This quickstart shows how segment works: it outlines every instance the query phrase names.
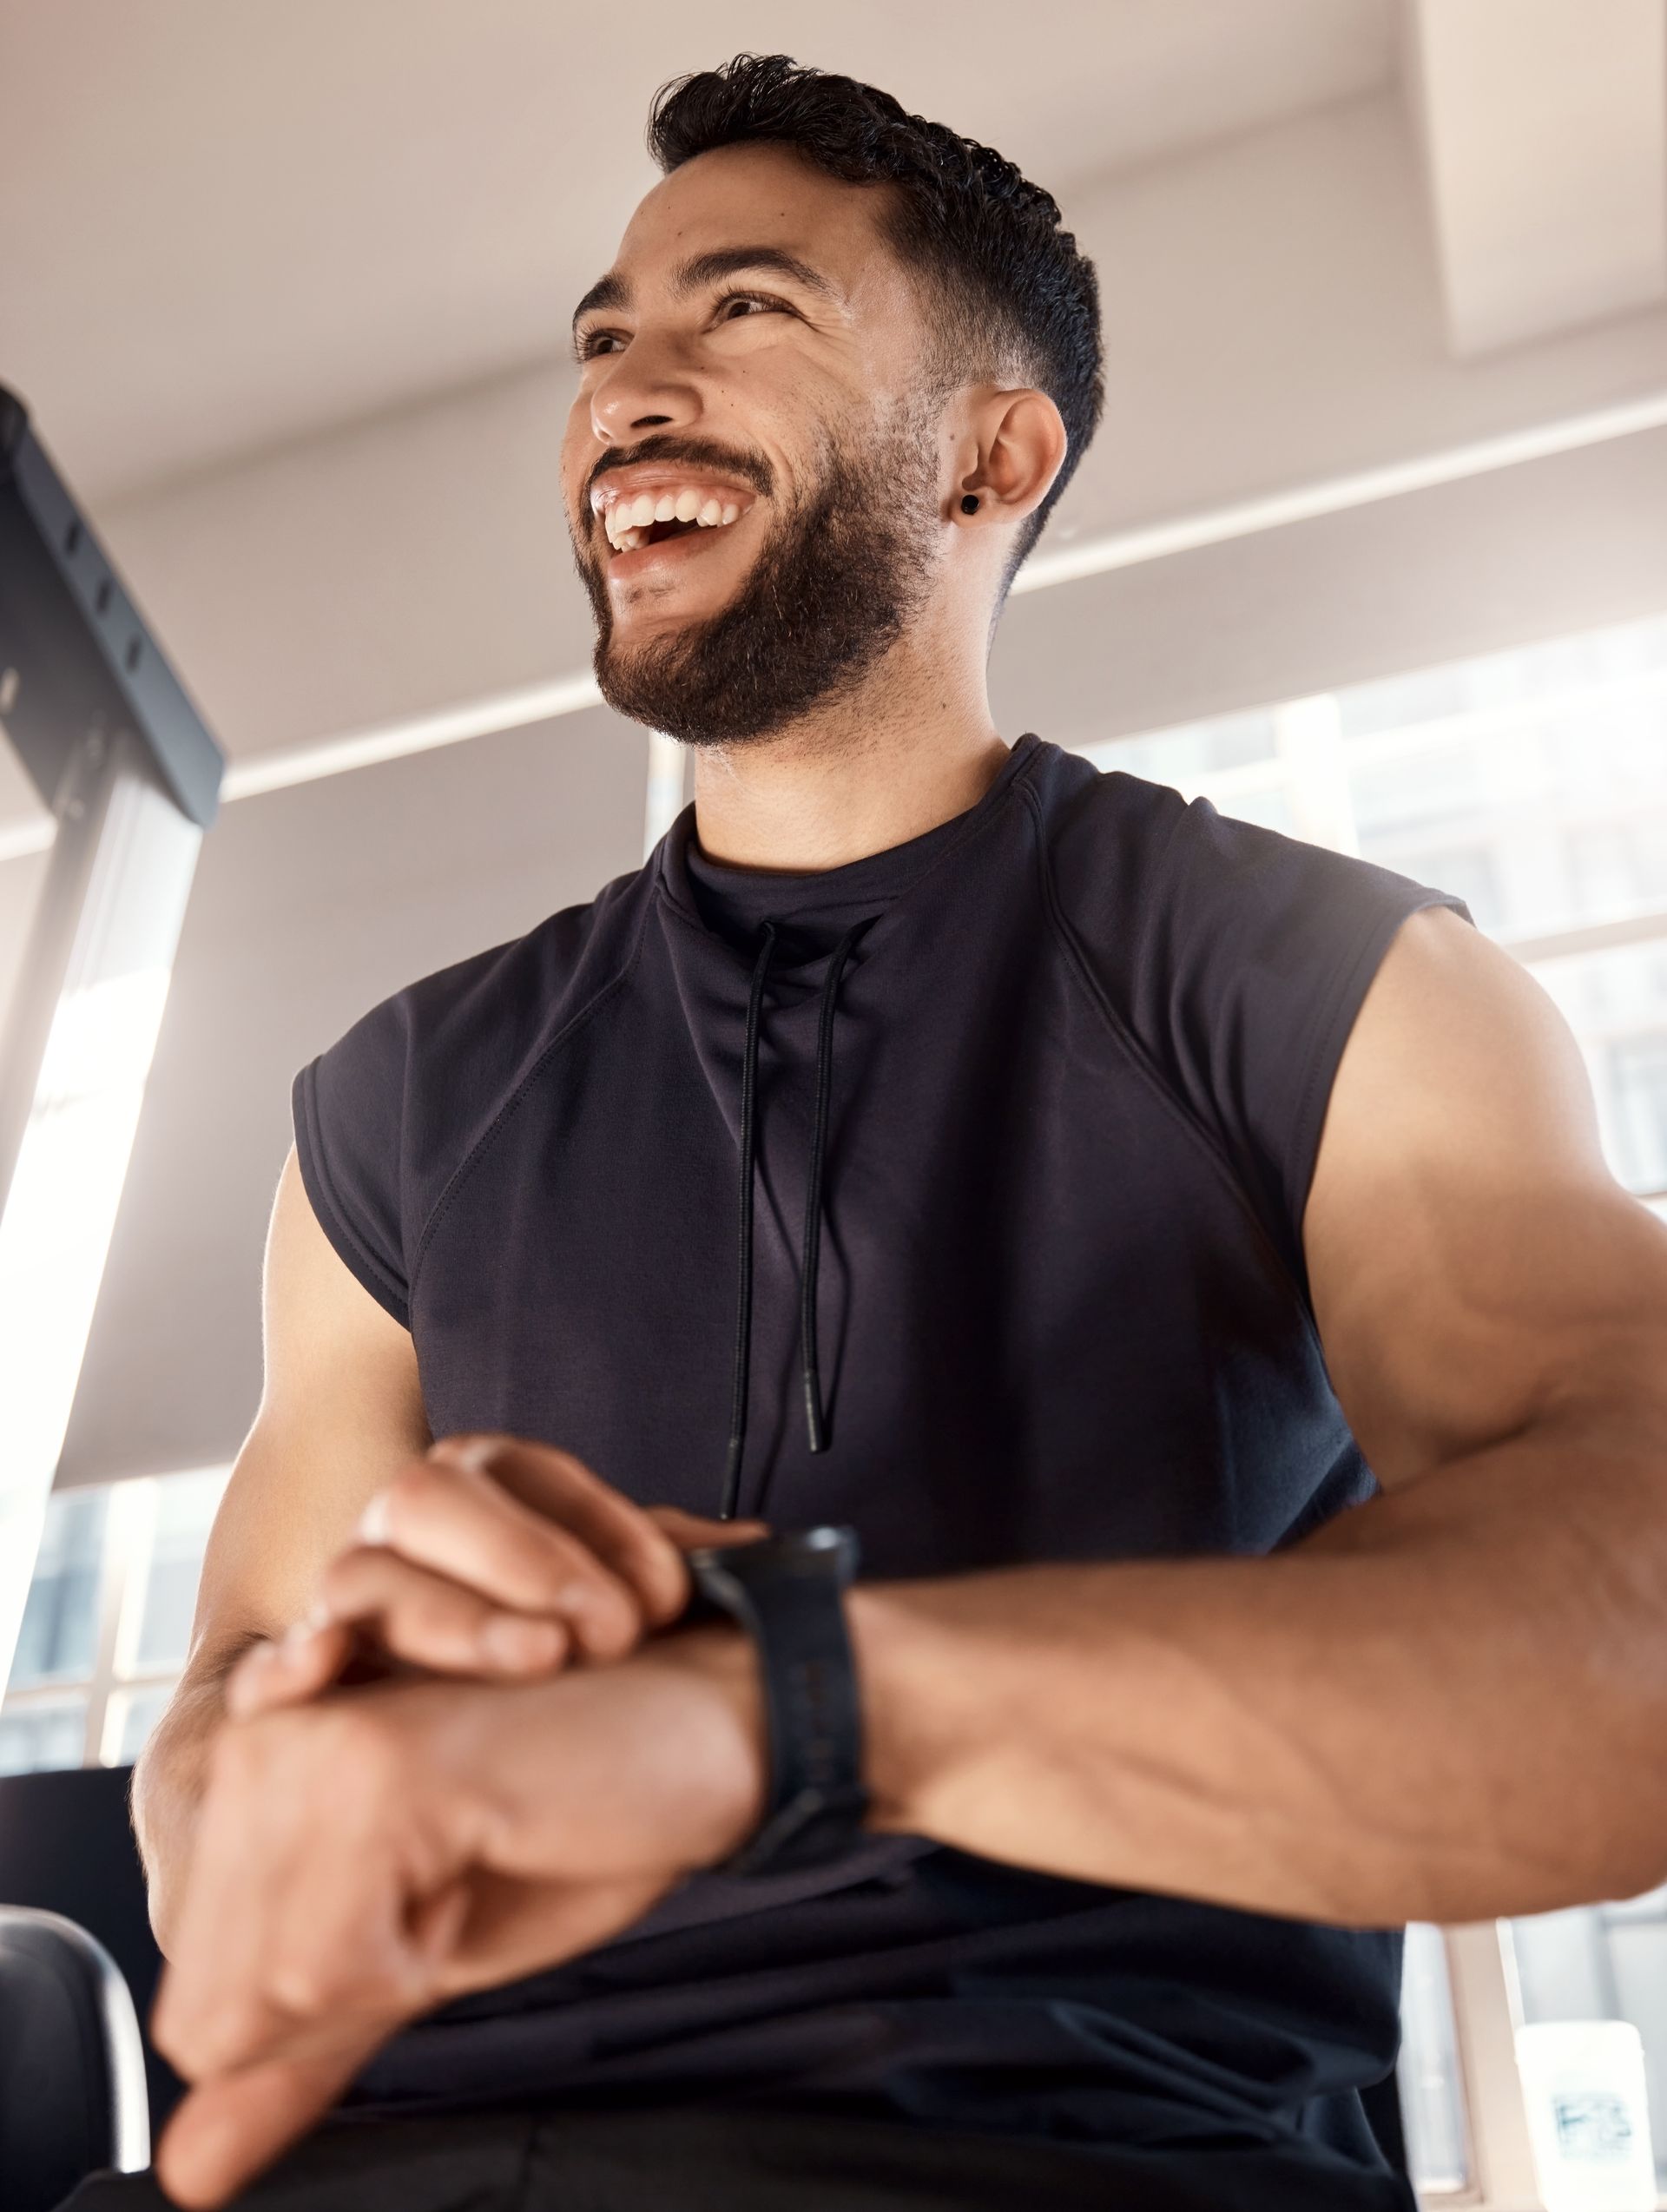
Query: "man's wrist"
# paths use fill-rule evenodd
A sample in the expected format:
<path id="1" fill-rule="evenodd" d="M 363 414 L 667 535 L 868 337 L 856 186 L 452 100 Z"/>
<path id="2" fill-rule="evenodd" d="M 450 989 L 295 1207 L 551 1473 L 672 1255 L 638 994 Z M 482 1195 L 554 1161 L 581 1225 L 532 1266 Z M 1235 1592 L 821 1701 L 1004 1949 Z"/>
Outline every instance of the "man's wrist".
<path id="1" fill-rule="evenodd" d="M 863 1727 L 863 1778 L 870 1800 L 866 1827 L 878 1833 L 932 1834 L 932 1807 L 963 1766 L 978 1728 L 969 1702 L 957 1694 L 954 1623 L 932 1603 L 931 1584 L 858 1582 L 845 1592 L 844 1605 L 853 1654 Z M 767 1728 L 761 1666 L 753 1638 L 731 1623 L 704 1623 L 656 1639 L 653 1649 L 710 1681 L 724 1702 L 752 1755 L 750 1816 L 722 1857 L 753 1833 L 767 1801 L 769 1784 Z"/>
<path id="2" fill-rule="evenodd" d="M 669 1884 L 721 1860 L 750 1834 L 761 1817 L 768 1787 L 762 1707 L 755 1661 L 739 1629 L 705 1625 L 651 1637 L 629 1657 L 606 1666 L 570 1669 L 541 1682 L 517 1685 L 427 1683 L 409 1687 L 404 1695 L 435 1701 L 439 1728 L 428 1763 L 484 1864 L 567 1880 L 657 1873 Z"/>
<path id="3" fill-rule="evenodd" d="M 795 1872 L 844 1857 L 859 1841 L 866 1823 L 868 1794 L 863 1783 L 860 1698 L 845 1605 L 859 1559 L 859 1540 L 848 1527 L 819 1524 L 769 1536 L 764 1541 L 694 1548 L 687 1557 L 695 1590 L 694 1621 L 728 1616 L 741 1625 L 757 1652 L 762 1695 L 768 1787 L 766 1814 L 756 1830 L 715 1870 L 727 1875 L 751 1876 Z"/>
<path id="4" fill-rule="evenodd" d="M 739 1626 L 728 1623 L 705 1623 L 657 1636 L 638 1656 L 670 1666 L 702 1682 L 712 1692 L 716 1710 L 716 1737 L 723 1755 L 716 1763 L 710 1820 L 691 1841 L 702 1866 L 715 1865 L 731 1855 L 754 1833 L 762 1817 L 768 1793 L 768 1737 L 761 1665 L 754 1642 Z"/>
<path id="5" fill-rule="evenodd" d="M 926 1585 L 904 1583 L 859 1583 L 847 1595 L 847 1610 L 864 1714 L 865 1780 L 871 1801 L 867 1825 L 873 1832 L 934 1835 L 934 1807 L 947 1778 L 956 1770 L 971 1715 L 963 1715 L 950 1629 L 926 1599 Z"/>

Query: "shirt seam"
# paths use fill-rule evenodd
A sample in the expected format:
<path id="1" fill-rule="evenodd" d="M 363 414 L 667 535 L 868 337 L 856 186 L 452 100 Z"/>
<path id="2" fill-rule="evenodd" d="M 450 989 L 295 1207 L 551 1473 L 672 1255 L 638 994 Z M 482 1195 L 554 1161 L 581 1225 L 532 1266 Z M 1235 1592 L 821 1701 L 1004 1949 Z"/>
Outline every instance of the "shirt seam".
<path id="1" fill-rule="evenodd" d="M 1174 1088 L 1100 984 L 1060 901 L 1041 811 L 1033 793 L 1025 793 L 1037 835 L 1038 860 L 1050 925 L 1066 956 L 1068 966 L 1112 1037 L 1143 1080 L 1203 1155 L 1239 1208 L 1256 1241 L 1292 1293 L 1305 1332 L 1324 1365 L 1325 1354 L 1308 1294 L 1262 1220 L 1232 1162 L 1210 1129 Z"/>
<path id="2" fill-rule="evenodd" d="M 653 900 L 646 898 L 629 951 L 623 964 L 548 1042 L 446 1182 L 420 1234 L 412 1265 L 410 1299 L 413 1308 L 421 1271 L 432 1240 L 467 1180 L 555 1056 L 600 1011 L 606 1002 L 628 981 L 636 964 Z"/>

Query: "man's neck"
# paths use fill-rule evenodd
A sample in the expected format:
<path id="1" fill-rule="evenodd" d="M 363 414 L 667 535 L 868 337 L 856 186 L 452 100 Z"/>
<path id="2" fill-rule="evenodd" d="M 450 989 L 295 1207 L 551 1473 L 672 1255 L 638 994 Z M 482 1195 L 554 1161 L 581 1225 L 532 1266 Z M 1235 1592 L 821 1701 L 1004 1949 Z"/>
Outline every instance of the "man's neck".
<path id="1" fill-rule="evenodd" d="M 785 872 L 811 872 L 832 869 L 909 841 L 976 806 L 998 774 L 1008 751 L 992 723 L 981 676 L 957 688 L 939 680 L 899 683 L 896 668 L 878 671 L 858 695 L 762 739 L 697 752 L 695 763 L 697 832 L 702 849 L 721 864 Z"/>

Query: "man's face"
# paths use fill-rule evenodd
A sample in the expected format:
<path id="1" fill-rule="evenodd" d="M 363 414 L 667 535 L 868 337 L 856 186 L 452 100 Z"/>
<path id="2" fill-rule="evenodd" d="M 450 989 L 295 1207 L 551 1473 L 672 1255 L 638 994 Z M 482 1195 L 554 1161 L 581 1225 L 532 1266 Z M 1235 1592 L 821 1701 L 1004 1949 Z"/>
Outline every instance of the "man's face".
<path id="1" fill-rule="evenodd" d="M 581 304 L 574 328 L 582 374 L 563 443 L 563 489 L 577 557 L 597 618 L 596 675 L 616 709 L 693 743 L 719 743 L 763 735 L 851 688 L 900 634 L 930 589 L 941 554 L 941 399 L 925 372 L 930 332 L 916 292 L 877 229 L 878 194 L 822 176 L 781 147 L 725 148 L 684 165 L 650 193 L 632 219 L 613 270 Z"/>

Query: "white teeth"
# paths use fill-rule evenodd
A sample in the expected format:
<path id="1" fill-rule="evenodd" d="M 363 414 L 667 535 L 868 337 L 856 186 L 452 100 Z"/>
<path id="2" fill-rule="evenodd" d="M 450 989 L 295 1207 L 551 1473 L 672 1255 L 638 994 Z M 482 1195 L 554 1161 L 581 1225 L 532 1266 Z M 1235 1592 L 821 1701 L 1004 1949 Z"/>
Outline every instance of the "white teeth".
<path id="1" fill-rule="evenodd" d="M 594 490 L 590 496 L 593 511 L 600 516 L 605 533 L 616 551 L 630 550 L 647 542 L 647 531 L 656 523 L 695 522 L 705 529 L 733 523 L 744 510 L 738 501 L 725 501 L 687 487 L 681 490 L 620 496 L 609 504 L 606 490 Z"/>

